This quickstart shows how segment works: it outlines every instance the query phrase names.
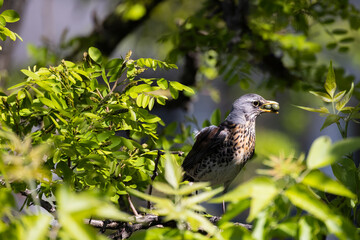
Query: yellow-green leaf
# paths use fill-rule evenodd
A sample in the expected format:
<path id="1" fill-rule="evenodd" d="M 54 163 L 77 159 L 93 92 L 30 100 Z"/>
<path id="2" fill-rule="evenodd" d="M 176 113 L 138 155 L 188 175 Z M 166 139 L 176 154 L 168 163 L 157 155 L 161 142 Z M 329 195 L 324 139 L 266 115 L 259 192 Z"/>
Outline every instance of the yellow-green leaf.
<path id="1" fill-rule="evenodd" d="M 332 62 L 330 60 L 330 64 L 328 72 L 326 79 L 325 84 L 324 86 L 327 92 L 330 96 L 332 99 L 336 90 L 335 74 L 332 66 Z"/>
<path id="2" fill-rule="evenodd" d="M 356 198 L 356 195 L 346 188 L 344 185 L 337 181 L 325 175 L 325 174 L 318 170 L 314 170 L 305 176 L 305 177 L 302 182 L 304 184 L 322 191 L 354 199 Z"/>

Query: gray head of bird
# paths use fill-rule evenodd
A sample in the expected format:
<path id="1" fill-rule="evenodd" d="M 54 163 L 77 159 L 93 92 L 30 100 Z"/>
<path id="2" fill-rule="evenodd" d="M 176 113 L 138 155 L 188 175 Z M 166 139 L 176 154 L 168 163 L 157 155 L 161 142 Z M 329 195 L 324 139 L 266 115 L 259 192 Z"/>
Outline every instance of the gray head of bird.
<path id="1" fill-rule="evenodd" d="M 232 105 L 232 109 L 228 116 L 226 120 L 236 124 L 244 124 L 249 121 L 255 121 L 256 117 L 263 113 L 274 113 L 278 114 L 279 108 L 279 103 L 265 99 L 259 95 L 255 94 L 246 94 L 237 99 Z"/>

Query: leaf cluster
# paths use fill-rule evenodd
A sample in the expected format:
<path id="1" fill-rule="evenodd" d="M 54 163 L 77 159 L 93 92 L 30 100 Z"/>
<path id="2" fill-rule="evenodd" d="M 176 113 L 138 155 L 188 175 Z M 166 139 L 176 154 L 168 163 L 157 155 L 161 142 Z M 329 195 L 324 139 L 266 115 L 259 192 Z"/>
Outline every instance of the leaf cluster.
<path id="1" fill-rule="evenodd" d="M 13 41 L 17 40 L 15 39 L 17 38 L 21 40 L 22 42 L 22 38 L 16 33 L 12 31 L 8 28 L 6 27 L 7 23 L 12 23 L 16 22 L 20 20 L 20 16 L 19 15 L 16 11 L 12 10 L 6 10 L 0 13 L 0 40 L 5 41 L 7 38 L 8 37 Z M 0 9 L 3 5 L 4 0 L 0 0 Z M 2 48 L 0 45 L 0 50 L 1 52 Z"/>
<path id="2" fill-rule="evenodd" d="M 61 226 L 59 236 L 69 236 L 76 239 L 98 239 L 83 223 L 84 218 L 94 216 L 124 221 L 124 215 L 108 202 L 120 204 L 119 208 L 128 211 L 128 203 L 124 202 L 128 189 L 135 188 L 141 191 L 148 187 L 154 170 L 157 155 L 158 126 L 163 124 L 161 118 L 149 112 L 157 104 L 164 105 L 167 99 L 177 98 L 179 90 L 191 94 L 195 93 L 192 89 L 179 83 L 171 82 L 163 78 L 142 78 L 141 73 L 150 70 L 176 68 L 176 65 L 149 58 L 131 59 L 131 51 L 125 58 L 105 59 L 99 50 L 92 47 L 86 53 L 82 62 L 78 63 L 63 60 L 60 65 L 46 68 L 31 68 L 20 70 L 25 76 L 24 81 L 10 88 L 11 94 L 2 92 L 0 98 L 0 122 L 2 129 L 0 133 L 1 149 L 0 159 L 1 189 L 5 207 L 7 201 L 12 198 L 8 194 L 11 190 L 16 193 L 21 193 L 27 197 L 25 202 L 26 206 L 37 205 L 44 207 L 51 212 L 56 208 L 56 218 Z M 17 219 L 9 210 L 1 216 L 11 218 L 10 225 L 4 223 L 1 232 L 5 234 L 13 234 L 17 231 L 31 231 L 20 226 L 25 221 L 34 221 L 39 235 L 35 239 L 43 239 L 49 232 L 49 224 L 52 218 L 39 216 Z M 44 203 L 44 198 L 56 198 L 55 207 Z M 78 195 L 71 192 L 85 192 Z M 8 207 L 16 207 L 13 203 Z M 17 225 L 11 231 L 13 224 Z M 161 163 L 164 158 L 161 154 Z M 94 195 L 90 192 L 99 193 Z"/>

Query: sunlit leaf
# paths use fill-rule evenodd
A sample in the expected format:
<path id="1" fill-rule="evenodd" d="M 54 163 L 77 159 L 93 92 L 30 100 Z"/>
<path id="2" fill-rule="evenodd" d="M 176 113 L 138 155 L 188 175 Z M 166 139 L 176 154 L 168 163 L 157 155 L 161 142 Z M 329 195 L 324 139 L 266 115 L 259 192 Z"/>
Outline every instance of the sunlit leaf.
<path id="1" fill-rule="evenodd" d="M 340 101 L 336 103 L 336 109 L 339 111 L 341 111 L 346 105 L 349 101 L 352 95 L 352 93 L 354 89 L 354 83 L 352 83 L 350 89 Z"/>
<path id="2" fill-rule="evenodd" d="M 227 205 L 226 207 L 226 211 L 219 222 L 219 225 L 224 224 L 231 220 L 250 207 L 250 200 L 248 199 L 246 200 L 242 200 L 237 202 L 233 202 Z"/>
<path id="3" fill-rule="evenodd" d="M 171 84 L 169 87 L 171 95 L 171 96 L 173 99 L 177 99 L 179 95 L 178 89 L 177 91 Z"/>
<path id="4" fill-rule="evenodd" d="M 146 9 L 144 5 L 140 3 L 136 3 L 136 4 L 130 6 L 124 14 L 123 17 L 124 19 L 129 20 L 135 21 L 138 20 L 143 17 L 146 13 Z"/>
<path id="5" fill-rule="evenodd" d="M 326 79 L 325 84 L 324 86 L 327 92 L 330 96 L 332 99 L 336 90 L 335 74 L 332 66 L 332 62 L 330 60 L 330 63 L 327 76 Z"/>
<path id="6" fill-rule="evenodd" d="M 3 11 L 0 15 L 4 18 L 5 18 L 6 22 L 10 22 L 10 23 L 19 21 L 20 20 L 20 16 L 19 15 L 16 11 L 12 10 L 7 10 Z"/>
<path id="7" fill-rule="evenodd" d="M 168 81 L 162 78 L 157 81 L 158 86 L 162 89 L 167 89 L 168 87 Z"/>
<path id="8" fill-rule="evenodd" d="M 349 190 L 343 185 L 339 182 L 334 180 L 318 170 L 314 170 L 307 174 L 303 180 L 302 183 L 322 191 L 334 194 L 351 198 L 356 198 L 356 195 Z"/>
<path id="9" fill-rule="evenodd" d="M 50 228 L 50 223 L 52 219 L 52 217 L 48 215 L 42 214 L 38 215 L 28 216 L 23 216 L 21 219 L 21 224 L 23 228 L 20 234 L 19 238 L 22 239 L 32 239 L 43 240 L 48 239 L 48 236 Z"/>
<path id="10" fill-rule="evenodd" d="M 208 182 L 193 182 L 195 183 L 184 185 L 182 185 L 178 191 L 178 194 L 182 195 L 186 195 L 196 192 L 194 191 L 202 190 L 210 185 Z"/>
<path id="11" fill-rule="evenodd" d="M 360 137 L 352 137 L 354 138 L 350 138 L 344 139 L 334 143 L 330 148 L 329 150 L 329 154 L 338 158 L 345 155 L 353 152 L 360 149 Z"/>
<path id="12" fill-rule="evenodd" d="M 206 191 L 187 198 L 183 199 L 182 204 L 186 206 L 188 205 L 190 206 L 192 205 L 201 203 L 210 199 L 217 194 L 223 191 L 223 188 L 221 187 L 215 189 L 210 191 Z"/>
<path id="13" fill-rule="evenodd" d="M 323 113 L 329 113 L 329 110 L 327 108 L 323 107 L 319 108 L 321 109 L 309 108 L 311 107 L 295 106 L 297 107 L 304 110 L 312 112 Z"/>
<path id="14" fill-rule="evenodd" d="M 331 97 L 326 93 L 321 92 L 309 91 L 310 93 L 318 97 L 324 101 L 327 102 L 331 102 L 333 101 Z"/>
<path id="15" fill-rule="evenodd" d="M 88 51 L 89 53 L 89 55 L 95 62 L 100 64 L 102 61 L 102 55 L 99 49 L 98 49 L 94 47 L 90 47 Z"/>
<path id="16" fill-rule="evenodd" d="M 35 80 L 40 80 L 40 77 L 35 73 L 25 69 L 23 69 L 20 71 L 29 77 Z"/>
<path id="17" fill-rule="evenodd" d="M 324 221 L 328 219 L 328 217 L 332 214 L 330 208 L 324 203 L 320 200 L 303 185 L 301 184 L 296 184 L 285 191 L 285 194 L 290 200 L 294 205 L 310 213 L 320 219 Z"/>
<path id="18" fill-rule="evenodd" d="M 345 94 L 347 92 L 345 91 L 346 90 L 342 91 L 336 94 L 334 97 L 333 101 L 336 102 L 340 101 Z"/>
<path id="19" fill-rule="evenodd" d="M 178 189 L 182 176 L 181 172 L 181 168 L 169 154 L 166 154 L 165 169 L 165 178 L 167 181 L 173 188 Z"/>
<path id="20" fill-rule="evenodd" d="M 152 110 L 155 102 L 155 98 L 153 97 L 151 97 L 149 103 L 148 102 L 148 107 L 150 111 Z"/>
<path id="21" fill-rule="evenodd" d="M 320 136 L 322 137 L 317 138 L 312 144 L 310 148 L 308 156 L 306 160 L 307 165 L 309 169 L 314 169 L 326 166 L 327 165 L 332 163 L 332 161 L 329 161 L 326 157 L 331 145 L 331 140 L 329 137 L 325 136 Z"/>
<path id="22" fill-rule="evenodd" d="M 257 182 L 253 186 L 251 191 L 251 195 L 250 212 L 247 221 L 250 222 L 258 215 L 260 211 L 261 211 L 272 202 L 274 198 L 278 195 L 278 191 L 276 187 L 274 182 L 269 178 L 268 178 L 262 177 L 264 178 L 258 178 Z"/>

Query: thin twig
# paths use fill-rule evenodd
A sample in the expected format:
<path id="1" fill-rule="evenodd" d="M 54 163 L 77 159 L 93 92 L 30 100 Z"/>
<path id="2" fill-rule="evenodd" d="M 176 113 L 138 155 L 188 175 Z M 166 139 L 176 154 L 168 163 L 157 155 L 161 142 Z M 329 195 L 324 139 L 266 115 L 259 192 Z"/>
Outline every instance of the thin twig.
<path id="1" fill-rule="evenodd" d="M 128 193 L 127 197 L 129 204 L 130 207 L 135 216 L 139 216 L 139 215 L 136 209 L 131 200 L 131 198 L 129 194 Z"/>
<path id="2" fill-rule="evenodd" d="M 24 191 L 20 192 L 21 194 L 22 195 L 28 198 L 32 198 L 34 203 L 38 202 L 37 206 L 38 205 L 39 205 L 47 211 L 52 214 L 54 214 L 56 211 L 55 207 L 53 207 L 53 205 L 47 201 L 40 198 L 39 197 L 37 194 L 34 200 L 33 196 L 32 191 L 31 191 L 27 189 Z"/>

